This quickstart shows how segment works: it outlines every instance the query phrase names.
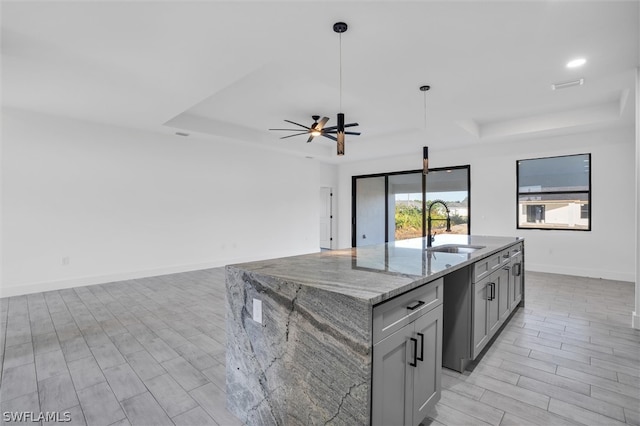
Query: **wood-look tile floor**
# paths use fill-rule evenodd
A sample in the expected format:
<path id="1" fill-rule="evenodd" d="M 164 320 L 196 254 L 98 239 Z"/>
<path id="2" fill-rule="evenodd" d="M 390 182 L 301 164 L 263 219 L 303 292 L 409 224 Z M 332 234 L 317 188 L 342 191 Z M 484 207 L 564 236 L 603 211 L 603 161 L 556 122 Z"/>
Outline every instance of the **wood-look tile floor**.
<path id="1" fill-rule="evenodd" d="M 224 380 L 224 268 L 83 287 L 0 299 L 0 387 L 1 423 L 14 425 L 22 423 L 7 420 L 7 413 L 34 413 L 48 412 L 69 413 L 71 425 L 236 425 L 240 422 L 225 409 Z M 578 424 L 597 425 L 640 424 L 640 331 L 629 326 L 633 303 L 634 286 L 630 283 L 527 272 L 526 308 L 518 310 L 508 325 L 471 370 L 461 374 L 443 368 L 443 397 L 425 424 L 468 425 L 549 425 Z M 27 419 L 23 424 L 55 424 L 51 421 L 32 422 Z"/>
<path id="2" fill-rule="evenodd" d="M 443 368 L 441 399 L 425 424 L 440 425 L 565 425 L 570 424 L 599 425 L 640 424 L 640 330 L 631 328 L 631 315 L 634 310 L 634 287 L 633 283 L 528 272 L 526 276 L 526 307 L 518 309 L 494 342 L 469 369 L 462 374 Z"/>

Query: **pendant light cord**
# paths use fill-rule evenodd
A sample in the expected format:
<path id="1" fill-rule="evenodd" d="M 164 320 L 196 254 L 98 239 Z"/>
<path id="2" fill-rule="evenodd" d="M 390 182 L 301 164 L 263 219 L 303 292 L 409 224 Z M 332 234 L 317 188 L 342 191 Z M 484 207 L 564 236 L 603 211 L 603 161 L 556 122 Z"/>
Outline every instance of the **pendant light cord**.
<path id="1" fill-rule="evenodd" d="M 340 93 L 339 98 L 340 102 L 339 109 L 341 113 L 342 111 L 342 43 L 341 41 L 342 33 L 339 33 L 339 89 Z"/>
<path id="2" fill-rule="evenodd" d="M 423 92 L 424 96 L 424 128 L 426 132 L 427 126 L 427 112 L 426 95 L 426 91 Z"/>

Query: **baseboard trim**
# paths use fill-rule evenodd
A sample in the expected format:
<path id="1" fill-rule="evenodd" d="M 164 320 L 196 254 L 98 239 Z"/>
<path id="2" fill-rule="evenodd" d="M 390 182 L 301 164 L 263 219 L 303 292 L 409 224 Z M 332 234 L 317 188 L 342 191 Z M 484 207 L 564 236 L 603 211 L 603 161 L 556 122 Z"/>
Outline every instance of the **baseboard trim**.
<path id="1" fill-rule="evenodd" d="M 11 286 L 5 286 L 1 289 L 0 296 L 4 298 L 41 292 L 59 290 L 63 289 L 121 281 L 184 272 L 206 269 L 220 266 L 224 266 L 214 263 L 183 265 L 146 270 L 130 271 L 105 275 L 77 277 L 59 280 L 20 284 Z"/>
<path id="2" fill-rule="evenodd" d="M 537 264 L 529 262 L 526 262 L 525 267 L 527 271 L 543 272 L 591 278 L 598 278 L 618 281 L 635 282 L 635 273 L 625 273 L 613 270 L 591 269 L 567 267 L 553 265 Z"/>

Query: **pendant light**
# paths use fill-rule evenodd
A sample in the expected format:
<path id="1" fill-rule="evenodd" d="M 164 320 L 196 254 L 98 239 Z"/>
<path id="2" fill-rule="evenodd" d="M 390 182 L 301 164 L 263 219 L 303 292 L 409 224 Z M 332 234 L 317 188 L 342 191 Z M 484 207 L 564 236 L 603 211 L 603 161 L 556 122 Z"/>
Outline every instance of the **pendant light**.
<path id="1" fill-rule="evenodd" d="M 427 175 L 428 173 L 429 160 L 428 155 L 428 147 L 424 145 L 423 150 L 423 175 Z M 424 120 L 425 134 L 426 132 L 427 117 L 426 112 L 426 92 L 430 89 L 430 85 L 424 85 L 420 87 L 420 91 L 422 91 L 424 95 Z"/>
<path id="2" fill-rule="evenodd" d="M 342 45 L 341 41 L 342 33 L 346 32 L 348 28 L 347 24 L 343 22 L 338 22 L 333 25 L 333 31 L 339 34 L 339 90 L 340 106 L 339 110 L 342 111 Z M 345 118 L 343 113 L 339 112 L 337 115 L 337 156 L 343 156 L 345 152 Z"/>

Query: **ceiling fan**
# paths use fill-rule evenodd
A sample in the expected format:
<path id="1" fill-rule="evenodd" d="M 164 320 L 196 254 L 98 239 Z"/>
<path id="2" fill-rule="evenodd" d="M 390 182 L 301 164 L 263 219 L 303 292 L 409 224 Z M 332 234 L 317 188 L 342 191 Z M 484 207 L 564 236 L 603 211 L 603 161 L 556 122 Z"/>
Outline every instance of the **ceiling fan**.
<path id="1" fill-rule="evenodd" d="M 283 121 L 296 125 L 306 130 L 302 131 L 302 129 L 268 129 L 274 131 L 289 131 L 300 132 L 294 134 L 282 137 L 280 139 L 290 138 L 291 137 L 308 134 L 310 135 L 307 141 L 307 143 L 311 142 L 316 136 L 324 136 L 337 142 L 337 139 L 335 135 L 338 131 L 338 126 L 323 127 L 329 121 L 329 117 L 323 117 L 321 120 L 319 115 L 313 115 L 312 118 L 314 122 L 310 127 L 288 120 Z M 344 128 L 358 126 L 358 123 L 350 123 L 344 124 Z M 345 134 L 354 135 L 360 135 L 360 132 L 344 132 Z"/>

